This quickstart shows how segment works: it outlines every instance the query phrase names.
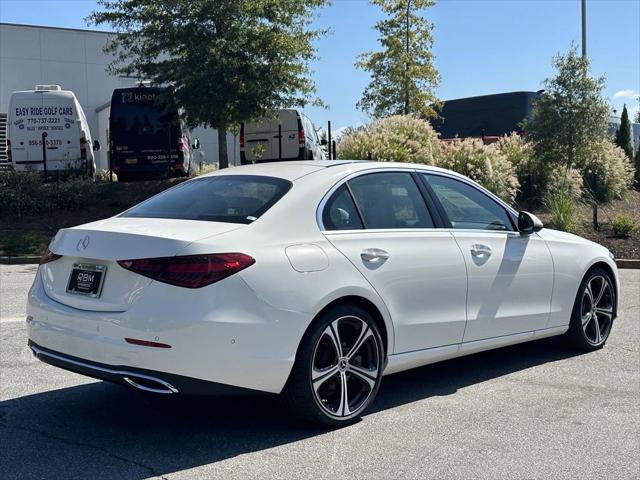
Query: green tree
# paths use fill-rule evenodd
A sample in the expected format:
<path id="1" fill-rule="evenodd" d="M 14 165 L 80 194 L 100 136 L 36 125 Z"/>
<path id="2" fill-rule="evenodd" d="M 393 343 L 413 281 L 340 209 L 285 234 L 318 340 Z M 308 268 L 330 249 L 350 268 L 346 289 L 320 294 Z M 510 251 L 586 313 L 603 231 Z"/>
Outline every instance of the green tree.
<path id="1" fill-rule="evenodd" d="M 184 110 L 185 120 L 190 127 L 202 125 L 218 129 L 219 168 L 228 167 L 226 132 L 242 121 L 264 115 L 276 108 L 302 106 L 311 102 L 322 103 L 314 97 L 315 89 L 310 76 L 309 64 L 315 57 L 314 41 L 327 31 L 310 28 L 314 10 L 327 4 L 329 0 L 98 0 L 102 9 L 91 14 L 87 20 L 96 25 L 109 24 L 116 33 L 104 49 L 116 57 L 109 67 L 111 73 L 138 77 L 171 89 L 176 101 Z"/>
<path id="2" fill-rule="evenodd" d="M 616 145 L 623 149 L 628 158 L 631 160 L 633 159 L 633 150 L 631 134 L 631 126 L 626 105 L 624 105 L 623 110 L 621 116 L 621 122 L 619 127 L 616 133 L 615 141 Z"/>
<path id="3" fill-rule="evenodd" d="M 566 55 L 556 55 L 553 62 L 556 72 L 555 76 L 544 81 L 545 91 L 534 104 L 530 118 L 525 123 L 525 129 L 533 143 L 536 158 L 545 164 L 560 164 L 568 170 L 575 167 L 582 168 L 589 160 L 594 142 L 607 138 L 609 106 L 602 96 L 605 81 L 604 77 L 593 78 L 589 74 L 589 61 L 577 53 L 576 47 L 572 46 Z"/>
<path id="4" fill-rule="evenodd" d="M 364 53 L 357 58 L 356 67 L 371 72 L 371 80 L 357 105 L 362 110 L 377 118 L 400 114 L 416 114 L 423 117 L 435 116 L 433 105 L 436 99 L 434 93 L 440 79 L 439 75 L 433 63 L 433 55 L 431 50 L 433 43 L 433 24 L 421 15 L 420 11 L 435 4 L 434 0 L 372 0 L 372 3 L 380 7 L 387 14 L 386 18 L 376 23 L 375 28 L 379 32 L 382 51 Z"/>

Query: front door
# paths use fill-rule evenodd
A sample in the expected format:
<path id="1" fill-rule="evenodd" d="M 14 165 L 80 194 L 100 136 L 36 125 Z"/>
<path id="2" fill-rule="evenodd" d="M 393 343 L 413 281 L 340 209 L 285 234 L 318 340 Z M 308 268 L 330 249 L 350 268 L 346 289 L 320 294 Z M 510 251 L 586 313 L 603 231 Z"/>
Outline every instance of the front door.
<path id="1" fill-rule="evenodd" d="M 463 254 L 468 274 L 467 316 L 468 320 L 464 336 L 464 342 L 522 333 L 545 328 L 549 317 L 554 274 L 551 256 L 546 244 L 537 234 L 523 235 L 516 231 L 514 223 L 504 207 L 481 190 L 466 182 L 445 176 L 429 174 L 425 176 L 451 224 L 451 230 Z"/>

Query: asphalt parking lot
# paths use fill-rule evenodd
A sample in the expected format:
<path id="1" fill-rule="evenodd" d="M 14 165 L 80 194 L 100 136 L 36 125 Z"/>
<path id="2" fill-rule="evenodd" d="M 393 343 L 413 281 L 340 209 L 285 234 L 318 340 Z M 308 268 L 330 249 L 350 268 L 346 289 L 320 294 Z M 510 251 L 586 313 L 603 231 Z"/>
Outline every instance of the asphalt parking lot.
<path id="1" fill-rule="evenodd" d="M 490 478 L 640 478 L 640 270 L 621 270 L 622 287 L 620 313 L 606 348 L 586 355 L 568 351 L 559 339 L 550 339 L 480 354 L 385 377 L 375 407 L 357 424 L 334 432 L 305 426 L 291 418 L 275 396 L 235 399 L 214 398 L 148 397 L 123 387 L 107 384 L 51 367 L 34 359 L 25 344 L 24 301 L 36 267 L 0 265 L 0 475 L 1 479 L 28 478 L 136 479 L 153 478 Z"/>

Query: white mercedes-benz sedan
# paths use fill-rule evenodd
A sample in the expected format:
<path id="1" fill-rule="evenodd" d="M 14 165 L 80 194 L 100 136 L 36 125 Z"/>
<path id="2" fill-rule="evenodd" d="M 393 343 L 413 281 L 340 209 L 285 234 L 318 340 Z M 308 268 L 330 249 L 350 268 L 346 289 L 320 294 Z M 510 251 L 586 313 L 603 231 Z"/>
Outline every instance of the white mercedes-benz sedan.
<path id="1" fill-rule="evenodd" d="M 571 234 L 546 229 L 534 215 L 516 211 L 470 179 L 446 170 L 413 164 L 337 161 L 266 163 L 227 169 L 180 184 L 112 218 L 59 231 L 43 258 L 29 295 L 27 317 L 29 346 L 40 360 L 65 369 L 160 394 L 223 394 L 227 392 L 281 392 L 298 414 L 333 427 L 355 421 L 373 401 L 384 375 L 463 355 L 561 334 L 582 350 L 600 349 L 608 338 L 616 312 L 619 286 L 615 261 L 606 248 Z"/>

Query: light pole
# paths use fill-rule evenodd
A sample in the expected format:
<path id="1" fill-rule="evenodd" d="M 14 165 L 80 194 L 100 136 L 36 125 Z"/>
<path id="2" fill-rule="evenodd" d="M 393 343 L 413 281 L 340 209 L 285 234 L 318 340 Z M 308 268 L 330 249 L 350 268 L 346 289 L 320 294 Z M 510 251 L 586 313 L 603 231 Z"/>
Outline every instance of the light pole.
<path id="1" fill-rule="evenodd" d="M 582 53 L 583 59 L 587 57 L 586 34 L 586 0 L 581 0 L 581 11 L 582 33 Z"/>

